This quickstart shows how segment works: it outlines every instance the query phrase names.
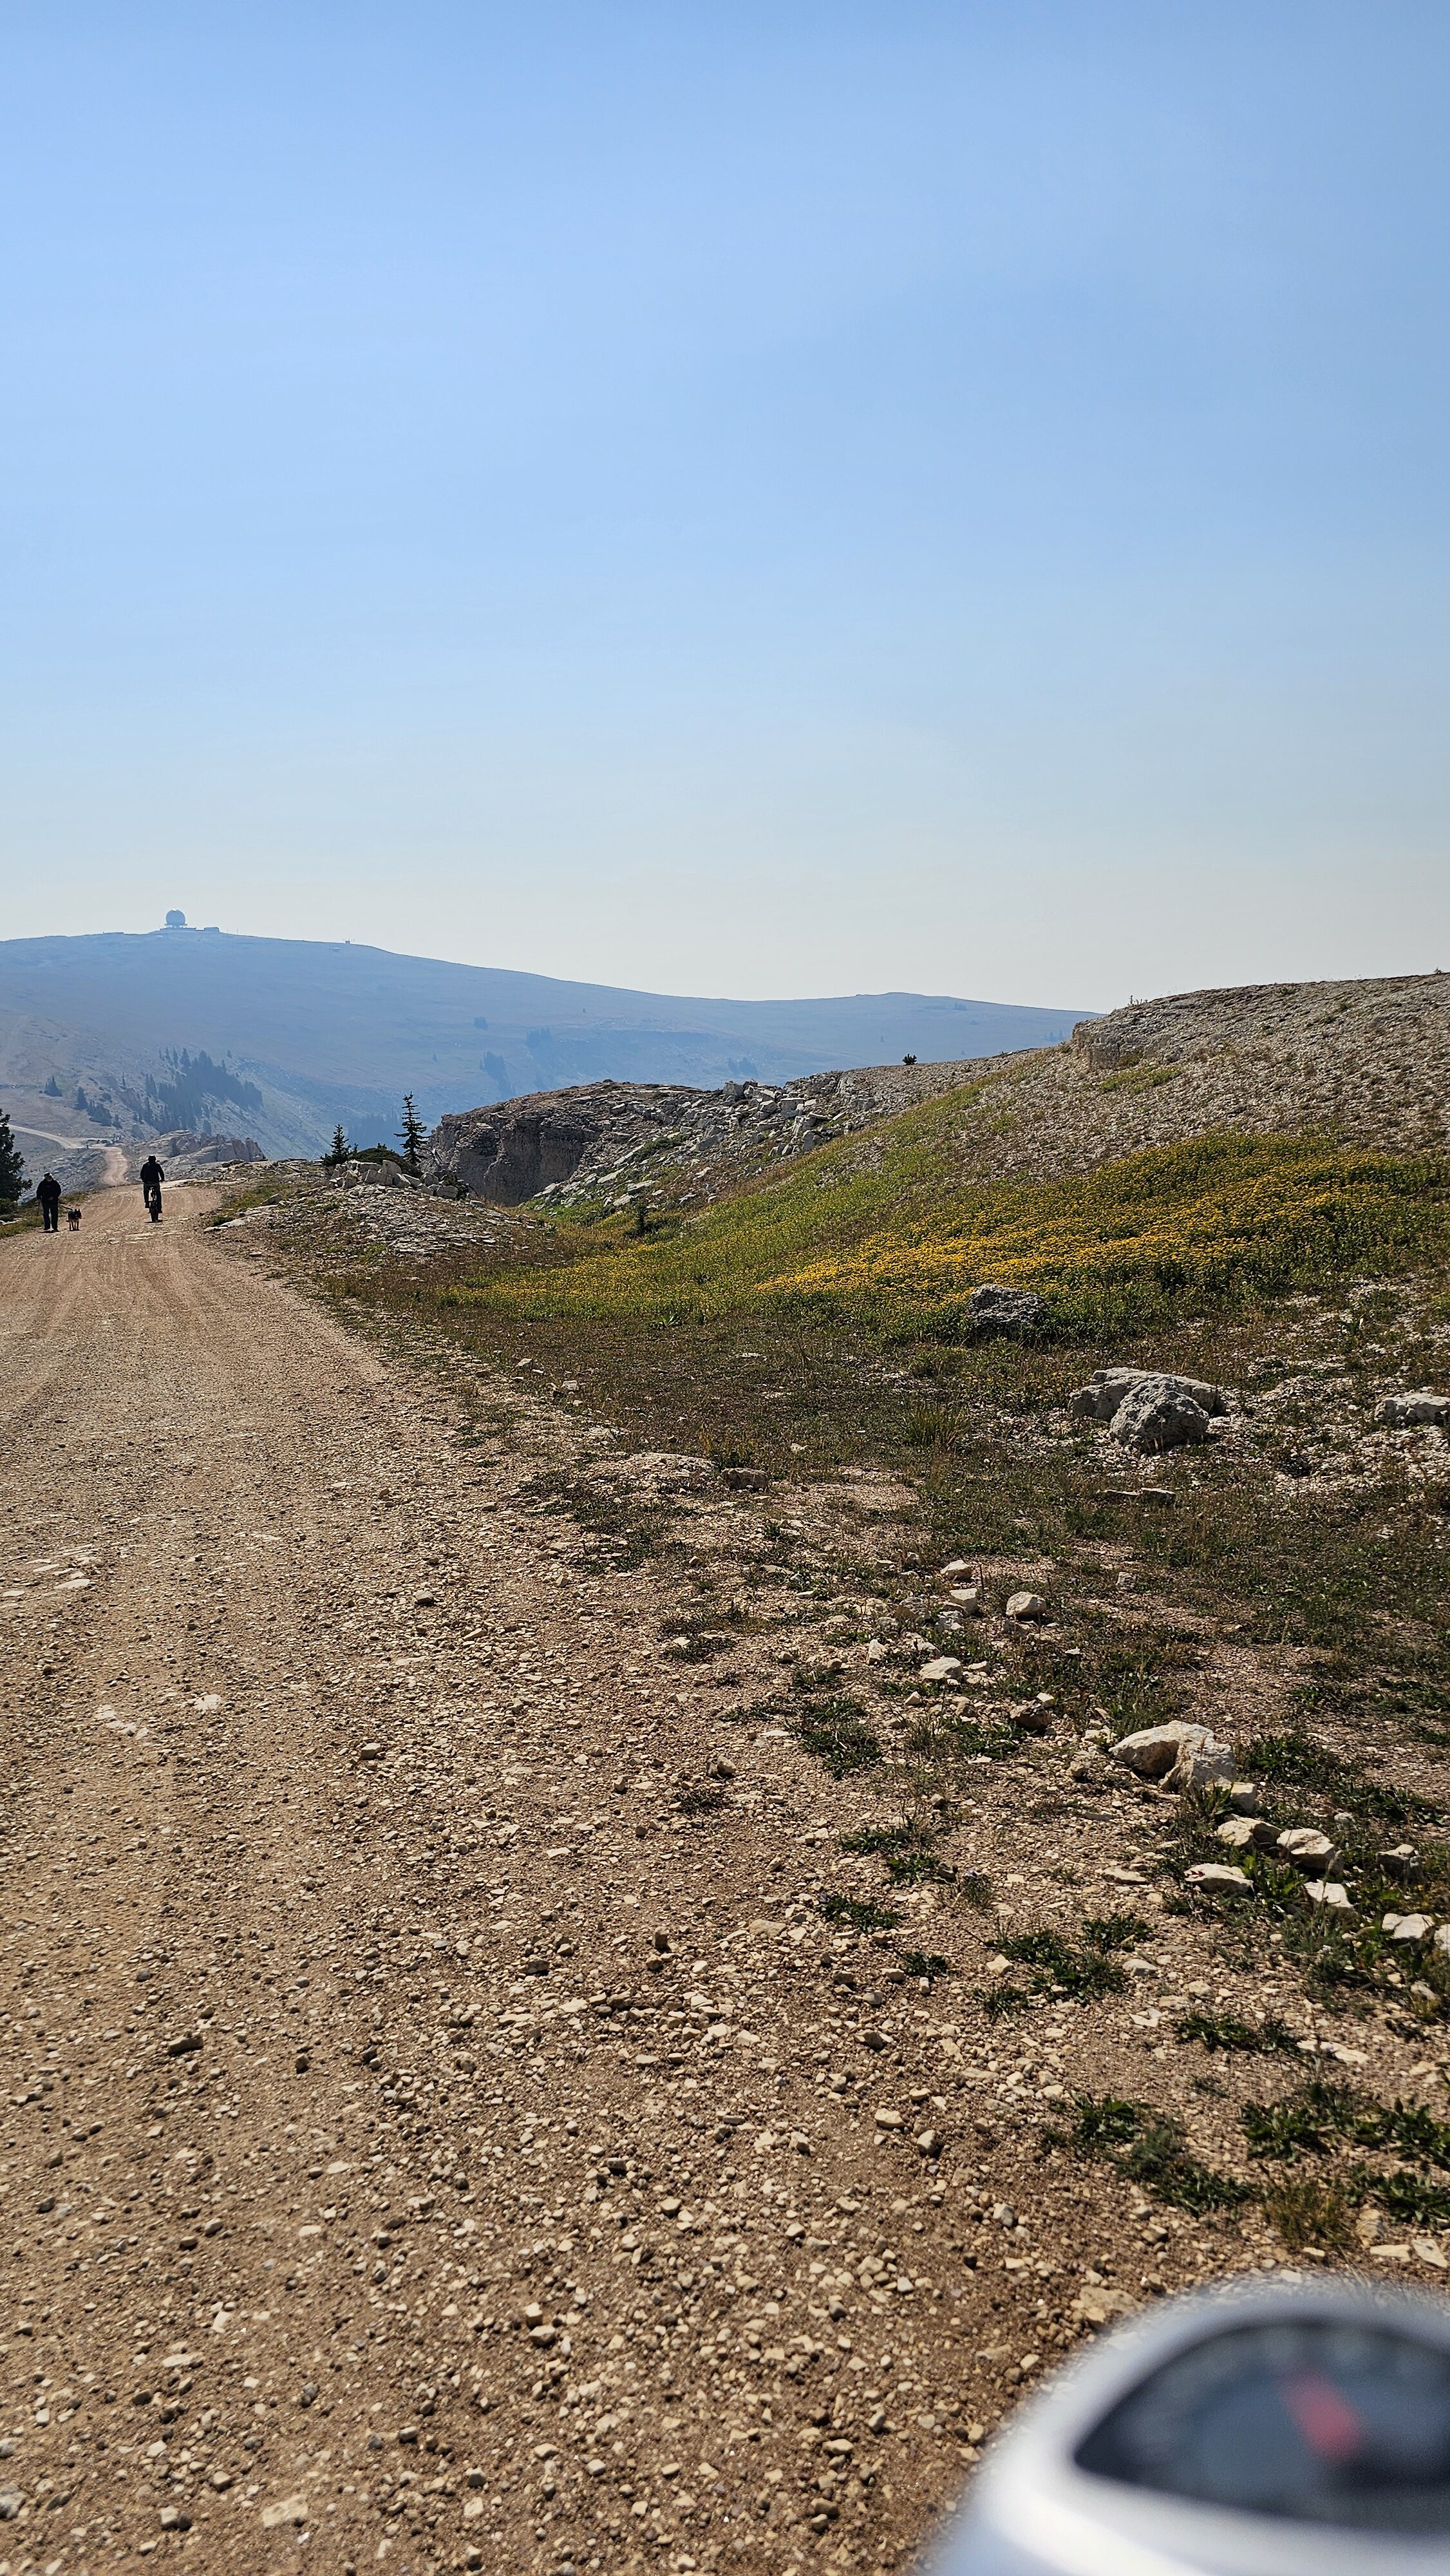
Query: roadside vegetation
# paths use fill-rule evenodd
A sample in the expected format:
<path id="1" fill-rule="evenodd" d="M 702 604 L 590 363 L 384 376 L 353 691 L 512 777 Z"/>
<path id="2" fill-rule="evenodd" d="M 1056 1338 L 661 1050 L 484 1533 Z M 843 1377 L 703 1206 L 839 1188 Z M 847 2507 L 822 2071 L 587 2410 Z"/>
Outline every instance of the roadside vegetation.
<path id="1" fill-rule="evenodd" d="M 1427 2034 L 1450 2009 L 1450 1958 L 1398 1950 L 1379 1918 L 1408 1900 L 1378 1855 L 1406 1835 L 1419 1847 L 1416 1903 L 1450 1916 L 1449 1484 L 1420 1472 L 1413 1447 L 1374 1438 L 1375 1399 L 1387 1388 L 1446 1385 L 1450 1285 L 1450 1169 L 1441 1157 L 1229 1133 L 1152 1147 L 1067 1178 L 964 1181 L 956 1147 L 961 1091 L 819 1151 L 702 1212 L 657 1216 L 641 1241 L 628 1214 L 513 1217 L 498 1248 L 332 1259 L 322 1290 L 350 1321 L 423 1347 L 430 1336 L 480 1362 L 479 1439 L 507 1436 L 483 1389 L 527 1361 L 529 1388 L 576 1421 L 610 1425 L 617 1451 L 702 1454 L 760 1496 L 769 1555 L 731 1598 L 674 1540 L 668 1508 L 562 1467 L 540 1481 L 539 1508 L 566 1507 L 608 1562 L 666 1564 L 693 1588 L 670 1619 L 679 1660 L 703 1663 L 756 1624 L 798 1623 L 801 1645 L 788 1685 L 725 1714 L 787 1733 L 831 1781 L 907 1802 L 865 1821 L 841 1846 L 845 1884 L 821 1895 L 825 1919 L 877 1944 L 925 1986 L 953 1971 L 941 1949 L 909 1947 L 918 1895 L 963 1918 L 995 1908 L 997 1879 L 953 1849 L 954 1825 L 993 1773 L 1039 1830 L 1062 1833 L 1064 1885 L 1093 1834 L 1091 1796 L 1066 1776 L 1073 1742 L 1200 1714 L 1233 1668 L 1238 1757 L 1270 1820 L 1330 1832 L 1361 1895 L 1359 1920 L 1339 1927 L 1311 1914 L 1300 1878 L 1268 1852 L 1242 1855 L 1257 1901 L 1237 1907 L 1186 1886 L 1188 1868 L 1223 1856 L 1221 1794 L 1144 1811 L 1140 1874 L 1167 1919 L 1197 1926 L 1237 1984 L 1175 2008 L 1162 2027 L 1176 2100 L 1156 2110 L 1128 2083 L 1081 2105 L 1057 2152 L 1111 2163 L 1138 2189 L 1188 2215 L 1267 2212 L 1283 2241 L 1341 2251 L 1366 2210 L 1436 2224 L 1444 2184 L 1414 2166 L 1409 2133 L 1383 2136 L 1395 2170 L 1365 2162 L 1375 2105 L 1317 2131 L 1222 2122 L 1208 2162 L 1189 2143 L 1200 2113 L 1230 2086 L 1284 2092 L 1308 2013 L 1347 2034 L 1370 2013 Z M 976 2007 L 1003 2046 L 1036 2015 L 1133 1999 L 1132 1945 L 1148 1924 L 1136 1899 L 1006 1925 Z M 1231 1435 L 1138 1468 L 1064 1405 L 1093 1369 L 1125 1363 L 1176 1370 L 1235 1390 Z M 793 1516 L 811 1485 L 838 1492 L 854 1476 L 890 1486 L 889 1522 L 826 1562 Z M 1048 1314 L 1031 1341 L 973 1339 L 966 1301 L 985 1279 L 1037 1289 Z M 990 1699 L 922 1685 L 923 1649 L 992 1657 Z M 846 1639 L 898 1638 L 870 1673 L 809 1646 L 812 1625 L 849 1602 Z M 964 1558 L 979 1581 L 986 1621 L 970 1636 L 947 1629 L 939 1568 Z M 1053 1596 L 1043 1631 L 1002 1616 L 1025 1567 Z M 703 1831 L 721 1806 L 717 1783 L 681 1791 Z M 1288 2011 L 1247 2009 L 1267 1974 L 1283 1973 Z"/>
<path id="2" fill-rule="evenodd" d="M 1346 1277 L 1446 1266 L 1450 1250 L 1450 1165 L 1437 1156 L 1389 1156 L 1312 1139 L 1221 1134 L 1149 1149 L 1093 1170 L 1040 1183 L 1018 1179 L 959 1187 L 949 1149 L 960 1093 L 887 1121 L 870 1143 L 851 1138 L 695 1217 L 661 1219 L 653 1238 L 625 1239 L 622 1218 L 561 1224 L 543 1266 L 453 1282 L 443 1297 L 532 1321 L 629 1319 L 651 1326 L 758 1314 L 839 1319 L 880 1339 L 962 1339 L 971 1291 L 985 1279 L 1033 1289 L 1048 1299 L 1053 1336 L 1076 1338 L 1165 1324 L 1207 1300 L 1219 1307 L 1325 1288 Z"/>

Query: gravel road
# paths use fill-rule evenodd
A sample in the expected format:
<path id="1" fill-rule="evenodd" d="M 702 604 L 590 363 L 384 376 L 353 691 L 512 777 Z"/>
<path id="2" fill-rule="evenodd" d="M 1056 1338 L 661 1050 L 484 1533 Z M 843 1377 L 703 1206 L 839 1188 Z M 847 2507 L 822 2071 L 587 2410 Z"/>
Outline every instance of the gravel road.
<path id="1" fill-rule="evenodd" d="M 977 2344 L 998 2367 L 1036 2334 L 1029 2262 L 981 2265 L 917 2131 L 946 2115 L 942 2052 L 925 2004 L 890 2025 L 879 1993 L 849 2011 L 862 2051 L 841 2075 L 842 2019 L 827 2030 L 822 1978 L 844 1952 L 795 1893 L 835 1792 L 779 1767 L 690 1813 L 667 1790 L 720 1751 L 719 1682 L 660 1661 L 658 1578 L 583 1563 L 574 1527 L 521 1497 L 549 1444 L 547 1423 L 478 1446 L 445 1382 L 377 1356 L 204 1220 L 211 1198 L 171 1191 L 160 1230 L 128 1190 L 91 1198 L 79 1237 L 23 1235 L 0 1247 L 4 1489 L 0 1994 L 9 2035 L 0 2108 L 0 2571 L 103 2569 L 169 2553 L 210 2570 L 775 2568 L 896 2566 L 920 2544 L 974 2456 L 966 2383 Z"/>

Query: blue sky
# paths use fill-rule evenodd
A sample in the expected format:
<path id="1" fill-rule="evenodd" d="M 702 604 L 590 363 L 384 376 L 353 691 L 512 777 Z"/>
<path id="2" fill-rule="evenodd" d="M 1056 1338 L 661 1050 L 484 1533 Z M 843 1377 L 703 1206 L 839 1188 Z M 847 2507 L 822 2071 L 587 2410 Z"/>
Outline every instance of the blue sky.
<path id="1" fill-rule="evenodd" d="M 1450 966 L 1446 335 L 1450 17 L 1441 1 L 1035 0 L 524 5 L 10 0 L 0 17 L 0 934 L 154 925 L 169 904 L 232 929 L 336 937 L 658 989 L 755 995 L 911 987 L 1080 1006 L 1203 983 Z"/>

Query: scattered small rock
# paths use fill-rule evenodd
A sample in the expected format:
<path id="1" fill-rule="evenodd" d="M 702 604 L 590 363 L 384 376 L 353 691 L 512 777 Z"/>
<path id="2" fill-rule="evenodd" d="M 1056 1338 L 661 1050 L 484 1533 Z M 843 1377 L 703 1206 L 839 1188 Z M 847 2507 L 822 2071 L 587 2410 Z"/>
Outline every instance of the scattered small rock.
<path id="1" fill-rule="evenodd" d="M 1213 1863 L 1200 1863 L 1189 1868 L 1185 1874 L 1185 1884 L 1195 1891 L 1236 1899 L 1253 1897 L 1254 1892 L 1252 1882 L 1243 1870 L 1235 1866 Z"/>
<path id="2" fill-rule="evenodd" d="M 1137 1730 L 1118 1740 L 1111 1747 L 1112 1758 L 1142 1778 L 1167 1780 L 1172 1786 L 1189 1786 L 1203 1780 L 1232 1778 L 1234 1763 L 1232 1748 L 1221 1744 L 1206 1727 L 1183 1720 L 1171 1720 L 1152 1728 Z"/>
<path id="3" fill-rule="evenodd" d="M 1041 1620 L 1048 1616 L 1048 1604 L 1044 1596 L 1029 1590 L 1021 1590 L 1010 1595 L 1005 1604 L 1005 1616 L 1017 1622 Z"/>
<path id="4" fill-rule="evenodd" d="M 1435 1928 L 1433 1919 L 1421 1913 L 1400 1914 L 1388 1911 L 1382 1918 L 1382 1928 L 1397 1945 L 1416 1946 L 1424 1942 Z"/>
<path id="5" fill-rule="evenodd" d="M 1305 1894 L 1310 1903 L 1321 1908 L 1330 1916 L 1347 1923 L 1357 1920 L 1357 1915 L 1347 1890 L 1342 1883 L 1329 1880 L 1312 1879 L 1305 1882 Z"/>
<path id="6" fill-rule="evenodd" d="M 1288 1828 L 1277 1835 L 1275 1847 L 1280 1855 L 1292 1865 L 1306 1870 L 1313 1869 L 1321 1872 L 1334 1856 L 1336 1847 L 1326 1835 L 1312 1828 Z"/>
<path id="7" fill-rule="evenodd" d="M 967 1615 L 981 1617 L 984 1611 L 981 1586 L 974 1585 L 953 1585 L 948 1596 L 952 1604 Z"/>
<path id="8" fill-rule="evenodd" d="M 1216 1827 L 1216 1839 L 1229 1850 L 1248 1850 L 1255 1846 L 1258 1828 L 1257 1820 L 1241 1816 L 1233 1816 Z"/>
<path id="9" fill-rule="evenodd" d="M 1401 1884 L 1410 1884 L 1419 1878 L 1421 1867 L 1419 1851 L 1411 1844 L 1405 1843 L 1383 1852 L 1380 1857 L 1381 1866 L 1386 1876 Z"/>
<path id="10" fill-rule="evenodd" d="M 1088 1384 L 1074 1392 L 1068 1399 L 1069 1410 L 1078 1416 L 1106 1423 L 1113 1421 L 1130 1395 L 1148 1381 L 1164 1391 L 1192 1402 L 1206 1416 L 1222 1416 L 1227 1410 L 1227 1398 L 1223 1388 L 1169 1372 L 1156 1372 L 1127 1367 L 1096 1370 Z"/>

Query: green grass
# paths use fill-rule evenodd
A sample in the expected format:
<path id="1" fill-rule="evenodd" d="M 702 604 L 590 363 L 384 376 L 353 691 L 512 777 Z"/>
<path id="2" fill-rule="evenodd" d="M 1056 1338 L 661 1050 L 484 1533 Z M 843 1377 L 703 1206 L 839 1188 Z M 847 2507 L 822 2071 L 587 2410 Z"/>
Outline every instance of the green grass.
<path id="1" fill-rule="evenodd" d="M 1311 1789 L 1351 1812 L 1369 1813 L 1395 1824 L 1434 1819 L 1438 1811 L 1429 1801 L 1368 1779 L 1361 1765 L 1348 1762 L 1298 1728 L 1250 1739 L 1241 1749 L 1240 1760 L 1244 1776 L 1271 1783 Z"/>
<path id="2" fill-rule="evenodd" d="M 0 1239 L 26 1231 L 41 1230 L 42 1212 L 37 1202 L 32 1201 L 18 1207 L 8 1204 L 0 1207 Z"/>
<path id="3" fill-rule="evenodd" d="M 895 1910 L 869 1900 L 855 1899 L 835 1891 L 825 1891 L 817 1898 L 818 1910 L 827 1922 L 846 1925 L 861 1931 L 884 1931 L 898 1928 L 901 1919 Z"/>
<path id="4" fill-rule="evenodd" d="M 1340 2181 L 1325 2182 L 1315 2175 L 1289 2176 L 1267 2189 L 1263 2196 L 1265 2212 L 1291 2252 L 1310 2246 L 1326 2251 L 1347 2252 L 1353 2241 L 1354 2194 Z"/>
<path id="5" fill-rule="evenodd" d="M 1302 2154 L 1327 2155 L 1338 2141 L 1368 2149 L 1395 2150 L 1450 2173 L 1450 2128 L 1420 2106 L 1374 2102 L 1351 2088 L 1314 2080 L 1296 2094 L 1266 2105 L 1249 2104 L 1240 2115 L 1251 2158 L 1291 2163 Z"/>

